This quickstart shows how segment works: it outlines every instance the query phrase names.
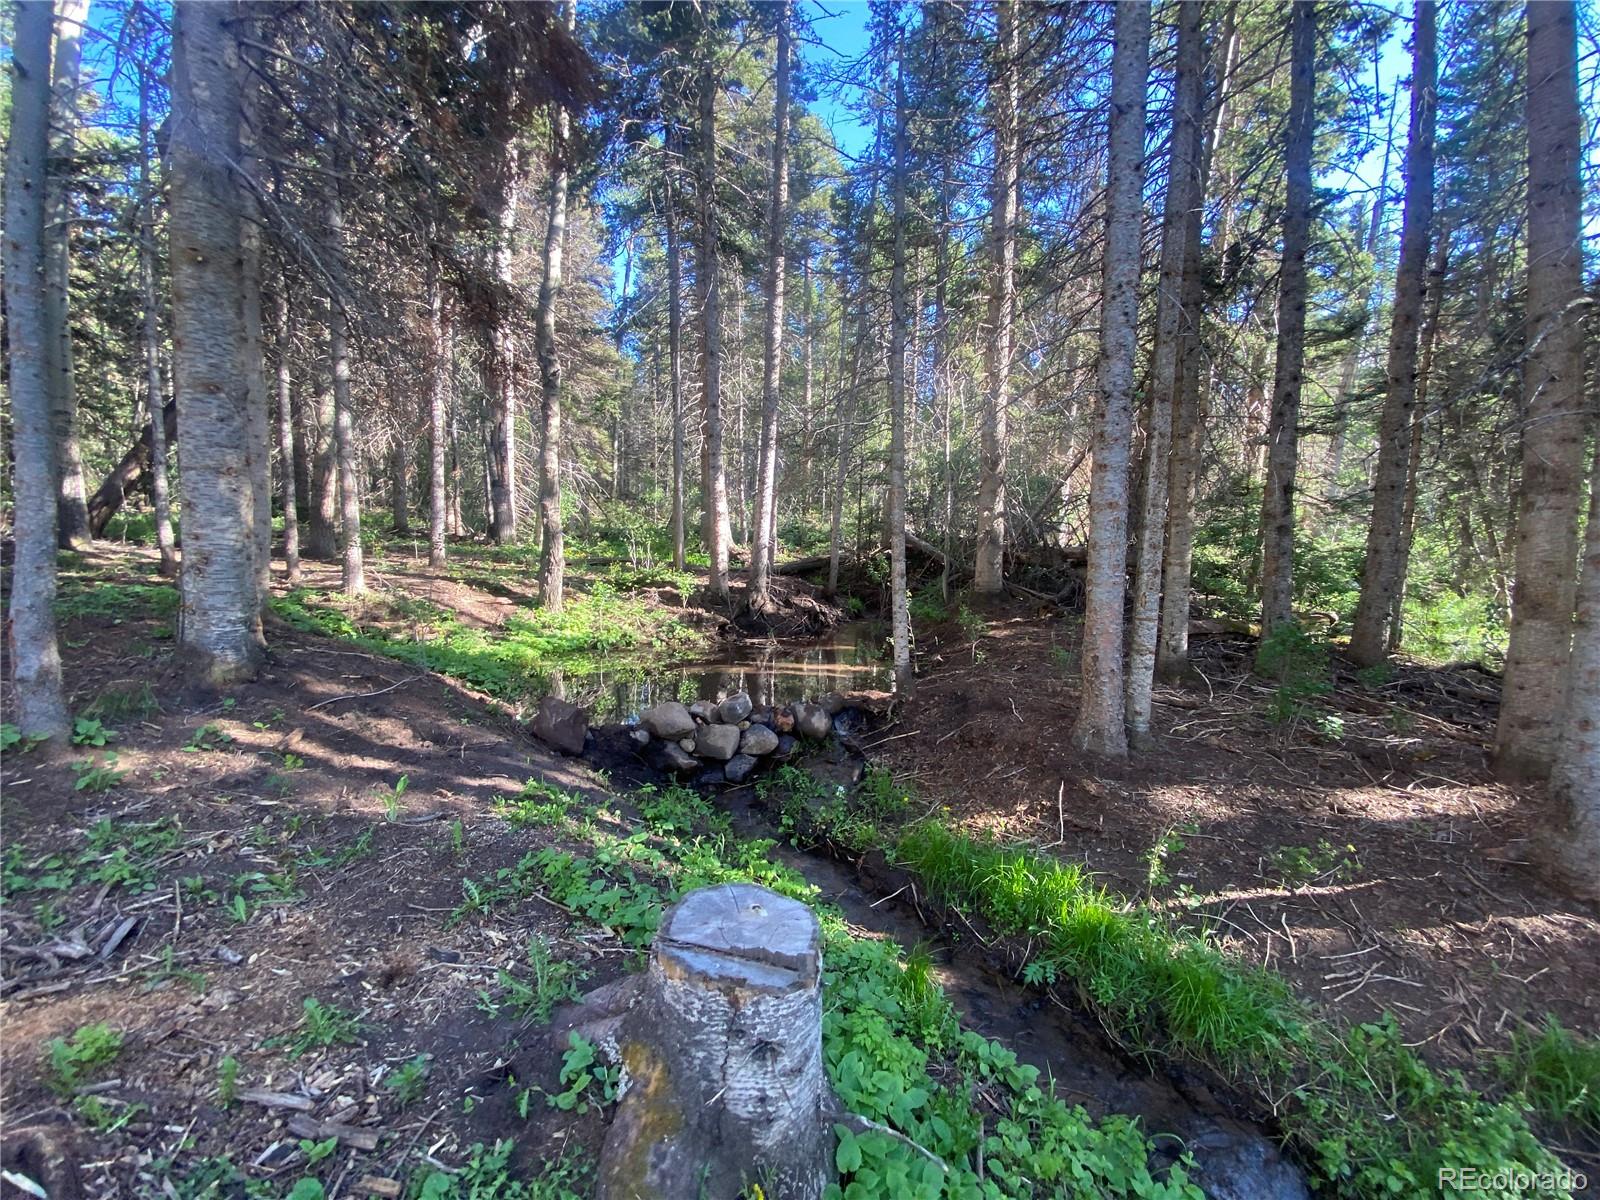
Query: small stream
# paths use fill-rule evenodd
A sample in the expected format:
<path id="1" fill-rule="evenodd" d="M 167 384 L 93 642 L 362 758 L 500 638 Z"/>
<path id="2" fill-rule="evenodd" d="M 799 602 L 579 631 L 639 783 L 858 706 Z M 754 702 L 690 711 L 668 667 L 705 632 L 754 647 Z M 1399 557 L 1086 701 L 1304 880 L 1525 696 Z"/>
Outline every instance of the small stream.
<path id="1" fill-rule="evenodd" d="M 1117 1049 L 1088 1015 L 1064 1008 L 1042 993 L 1016 983 L 962 941 L 953 943 L 925 919 L 908 895 L 885 895 L 851 865 L 788 845 L 756 803 L 752 788 L 727 789 L 716 797 L 742 836 L 774 839 L 773 857 L 805 877 L 863 933 L 888 938 L 907 948 L 922 944 L 932 949 L 938 980 L 968 1028 L 1003 1043 L 1053 1082 L 1059 1096 L 1099 1117 L 1117 1112 L 1138 1118 L 1166 1163 L 1187 1152 L 1194 1156 L 1197 1182 L 1213 1200 L 1305 1200 L 1309 1195 L 1301 1172 L 1281 1157 L 1274 1142 L 1258 1127 L 1233 1117 L 1196 1079 L 1184 1084 L 1151 1072 Z M 742 689 L 759 705 L 777 705 L 834 691 L 889 687 L 891 672 L 882 654 L 884 630 L 880 623 L 853 622 L 814 642 L 737 642 L 719 657 L 606 676 L 590 675 L 567 684 L 566 699 L 589 705 L 599 721 L 631 723 L 642 709 L 666 699 L 719 699 Z M 612 763 L 623 777 L 650 774 L 616 725 L 611 726 Z"/>

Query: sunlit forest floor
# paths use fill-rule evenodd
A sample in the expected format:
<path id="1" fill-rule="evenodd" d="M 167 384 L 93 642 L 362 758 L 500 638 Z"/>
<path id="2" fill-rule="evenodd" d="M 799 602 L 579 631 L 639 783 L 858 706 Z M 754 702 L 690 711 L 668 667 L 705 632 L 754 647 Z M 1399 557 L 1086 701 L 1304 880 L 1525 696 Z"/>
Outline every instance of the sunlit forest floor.
<path id="1" fill-rule="evenodd" d="M 315 1176 L 330 1195 L 587 1195 L 583 1177 L 603 1136 L 608 1075 L 586 1067 L 544 1022 L 560 1004 L 633 968 L 670 888 L 740 868 L 688 837 L 682 816 L 651 809 L 581 762 L 552 753 L 524 724 L 553 666 L 581 681 L 592 668 L 693 657 L 733 630 L 696 595 L 704 578 L 608 564 L 576 575 L 580 598 L 559 621 L 531 613 L 531 572 L 515 557 L 465 546 L 445 574 L 429 572 L 405 542 L 374 564 L 370 601 L 341 606 L 333 571 L 314 567 L 302 591 L 279 593 L 262 677 L 227 701 L 198 704 L 179 687 L 172 657 L 175 596 L 144 549 L 107 547 L 68 560 L 60 603 L 67 681 L 80 743 L 58 757 L 11 745 L 4 760 L 3 1092 L 8 1168 L 40 1173 L 54 1151 L 74 1162 L 86 1196 L 230 1196 L 248 1179 L 274 1197 Z M 1058 613 L 1009 603 L 921 624 L 917 696 L 865 742 L 925 811 L 946 809 L 953 827 L 1032 843 L 1288 979 L 1301 996 L 1347 1025 L 1393 1013 L 1418 1053 L 1494 1092 L 1492 1058 L 1554 1017 L 1592 1037 L 1600 994 L 1600 919 L 1543 888 L 1531 859 L 1541 820 L 1537 797 L 1494 785 L 1482 766 L 1498 681 L 1476 671 L 1410 667 L 1358 677 L 1329 663 L 1333 688 L 1304 694 L 1249 674 L 1252 640 L 1225 632 L 1196 638 L 1194 684 L 1157 692 L 1158 749 L 1123 768 L 1080 758 L 1068 746 L 1076 699 L 1075 627 Z M 1574 1164 L 1597 1165 L 1592 1134 L 1556 1125 L 1545 1136 Z M 467 1185 L 517 1176 L 544 1181 L 549 1191 L 471 1191 Z"/>

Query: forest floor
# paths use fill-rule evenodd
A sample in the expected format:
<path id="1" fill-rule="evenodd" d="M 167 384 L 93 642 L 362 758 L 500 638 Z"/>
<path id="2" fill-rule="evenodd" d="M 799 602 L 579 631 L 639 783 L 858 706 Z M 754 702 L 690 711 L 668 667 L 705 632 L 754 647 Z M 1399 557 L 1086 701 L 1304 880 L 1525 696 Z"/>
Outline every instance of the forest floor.
<path id="1" fill-rule="evenodd" d="M 1550 826 L 1540 790 L 1503 787 L 1485 768 L 1498 706 L 1498 680 L 1475 668 L 1408 665 L 1364 676 L 1336 659 L 1325 666 L 1332 690 L 1300 702 L 1251 672 L 1256 638 L 1236 633 L 1194 639 L 1195 683 L 1155 690 L 1155 748 L 1122 765 L 1080 755 L 1069 740 L 1078 709 L 1076 626 L 1027 604 L 1000 603 L 959 625 L 948 621 L 924 638 L 917 691 L 875 753 L 959 828 L 1029 843 L 1085 865 L 1118 893 L 1147 901 L 1210 935 L 1231 953 L 1285 976 L 1299 992 L 1349 1025 L 1395 1014 L 1407 1040 L 1435 1065 L 1472 1070 L 1517 1034 L 1540 1029 L 1548 1013 L 1590 1038 L 1600 1029 L 1600 912 L 1547 887 L 1537 866 L 1538 840 Z"/>
<path id="2" fill-rule="evenodd" d="M 39 1178 L 56 1152 L 76 1165 L 84 1196 L 222 1196 L 245 1179 L 282 1189 L 313 1174 L 335 1195 L 416 1195 L 428 1171 L 461 1188 L 520 1171 L 562 1197 L 603 1137 L 597 1088 L 530 1014 L 632 968 L 660 895 L 622 882 L 599 911 L 558 900 L 561 849 L 611 865 L 637 854 L 638 810 L 579 762 L 551 753 L 517 720 L 528 708 L 490 697 L 504 663 L 483 649 L 532 598 L 524 576 L 486 558 L 437 575 L 400 553 L 375 566 L 371 624 L 404 639 L 439 631 L 476 689 L 355 642 L 272 619 L 268 667 L 233 700 L 197 705 L 181 691 L 171 657 L 174 596 L 147 551 L 102 547 L 69 570 L 62 594 L 63 650 L 72 709 L 116 735 L 55 756 L 9 747 L 4 760 L 5 904 L 0 981 L 5 1167 Z M 880 758 L 958 825 L 1021 840 L 1086 864 L 1112 886 L 1212 930 L 1234 953 L 1283 973 L 1305 997 L 1351 1023 L 1392 1011 L 1429 1060 L 1464 1067 L 1550 1014 L 1592 1037 L 1600 988 L 1600 919 L 1543 888 L 1525 848 L 1541 822 L 1537 799 L 1492 784 L 1483 768 L 1495 682 L 1476 673 L 1404 667 L 1386 681 L 1338 677 L 1317 711 L 1342 715 L 1342 730 L 1300 712 L 1271 721 L 1273 688 L 1248 674 L 1249 640 L 1224 636 L 1198 640 L 1199 687 L 1157 692 L 1158 750 L 1125 767 L 1078 758 L 1068 744 L 1076 703 L 1073 635 L 1056 614 L 1005 605 L 926 635 L 917 697 L 871 739 Z M 729 630 L 680 580 L 516 636 L 581 644 L 585 621 L 626 632 L 614 653 L 682 657 Z M 551 815 L 549 802 L 588 806 L 582 824 Z M 470 1147 L 516 1138 L 509 1162 Z M 327 568 L 313 568 L 312 586 L 333 586 Z M 1587 1164 L 1593 1147 L 1562 1147 Z"/>

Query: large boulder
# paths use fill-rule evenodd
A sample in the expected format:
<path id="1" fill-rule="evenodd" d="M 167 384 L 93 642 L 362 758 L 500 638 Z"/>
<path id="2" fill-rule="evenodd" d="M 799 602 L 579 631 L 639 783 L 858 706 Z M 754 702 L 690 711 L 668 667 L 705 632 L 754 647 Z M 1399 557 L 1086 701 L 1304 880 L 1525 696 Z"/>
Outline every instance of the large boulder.
<path id="1" fill-rule="evenodd" d="M 831 731 L 831 718 L 827 711 L 819 705 L 797 702 L 790 707 L 795 721 L 794 731 L 800 736 L 815 741 L 825 740 Z"/>
<path id="2" fill-rule="evenodd" d="M 747 719 L 752 712 L 753 704 L 749 696 L 743 692 L 737 692 L 722 700 L 718 707 L 719 714 L 722 721 L 731 724 L 737 724 Z"/>
<path id="3" fill-rule="evenodd" d="M 700 700 L 691 704 L 688 709 L 689 713 L 700 721 L 710 724 L 719 722 L 720 718 L 718 706 L 714 701 Z"/>
<path id="4" fill-rule="evenodd" d="M 696 737 L 695 754 L 702 758 L 724 761 L 731 759 L 738 750 L 741 734 L 736 726 L 721 724 L 710 724 L 699 727 Z"/>
<path id="5" fill-rule="evenodd" d="M 666 701 L 642 712 L 640 719 L 640 725 L 653 736 L 664 740 L 673 741 L 693 734 L 696 726 L 694 720 L 686 707 L 677 701 Z"/>
<path id="6" fill-rule="evenodd" d="M 569 755 L 582 755 L 589 726 L 588 715 L 584 709 L 554 696 L 545 696 L 532 723 L 533 734 L 549 745 Z"/>
<path id="7" fill-rule="evenodd" d="M 772 752 L 770 756 L 772 762 L 784 762 L 794 757 L 798 747 L 798 741 L 794 736 L 787 734 L 779 735 L 778 745 Z"/>
<path id="8" fill-rule="evenodd" d="M 779 735 L 764 725 L 754 724 L 744 731 L 740 741 L 740 752 L 746 755 L 758 757 L 771 753 L 779 745 Z"/>
<path id="9" fill-rule="evenodd" d="M 742 784 L 753 774 L 759 765 L 757 759 L 746 753 L 738 753 L 726 762 L 723 768 L 723 772 L 727 782 L 735 784 Z"/>

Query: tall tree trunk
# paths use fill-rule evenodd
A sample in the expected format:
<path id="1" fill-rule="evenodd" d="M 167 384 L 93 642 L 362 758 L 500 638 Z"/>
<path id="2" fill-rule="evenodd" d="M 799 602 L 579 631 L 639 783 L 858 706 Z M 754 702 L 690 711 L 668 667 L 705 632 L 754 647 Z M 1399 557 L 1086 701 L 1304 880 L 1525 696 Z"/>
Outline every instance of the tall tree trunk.
<path id="1" fill-rule="evenodd" d="M 1378 456 L 1361 591 L 1354 618 L 1349 654 L 1358 664 L 1372 666 L 1386 659 L 1390 638 L 1389 624 L 1395 597 L 1405 585 L 1403 572 L 1405 511 L 1413 443 L 1419 338 L 1428 280 L 1427 266 L 1434 202 L 1434 142 L 1437 68 L 1435 44 L 1436 8 L 1433 0 L 1416 0 L 1415 9 L 1411 109 L 1408 136 L 1403 226 L 1388 353 L 1386 397 L 1380 421 Z"/>
<path id="2" fill-rule="evenodd" d="M 81 447 L 69 308 L 72 205 L 69 165 L 75 157 L 78 124 L 77 103 L 81 80 L 82 41 L 89 13 L 89 0 L 56 0 L 57 25 L 52 80 L 50 157 L 57 166 L 46 174 L 45 312 L 56 461 L 55 482 L 59 490 L 57 532 L 60 547 L 68 549 L 89 539 L 90 534 Z"/>
<path id="3" fill-rule="evenodd" d="M 287 584 L 292 587 L 300 582 L 299 527 L 295 493 L 293 427 L 293 393 L 290 357 L 293 342 L 294 324 L 288 293 L 288 277 L 281 272 L 275 311 L 276 341 L 277 432 L 281 471 L 280 493 L 284 527 L 284 552 Z"/>
<path id="4" fill-rule="evenodd" d="M 1132 433 L 1134 355 L 1136 351 L 1147 81 L 1151 9 L 1139 3 L 1115 6 L 1109 134 L 1109 177 L 1106 206 L 1099 383 L 1101 407 L 1094 448 L 1090 509 L 1091 515 L 1081 667 L 1080 708 L 1072 742 L 1082 750 L 1118 757 L 1127 756 L 1123 675 L 1123 613 L 1126 585 L 1129 461 Z"/>
<path id="5" fill-rule="evenodd" d="M 1263 641 L 1279 626 L 1292 621 L 1295 490 L 1298 455 L 1298 423 L 1303 377 L 1307 290 L 1307 256 L 1313 203 L 1312 156 L 1313 151 L 1316 32 L 1314 0 L 1295 0 L 1292 6 L 1290 104 L 1285 142 L 1287 190 L 1277 314 L 1278 336 L 1271 412 L 1267 432 L 1267 466 L 1260 525 L 1263 551 L 1261 584 Z"/>
<path id="6" fill-rule="evenodd" d="M 560 462 L 562 406 L 561 392 L 562 372 L 556 345 L 556 307 L 561 291 L 568 198 L 569 113 L 564 108 L 557 108 L 544 255 L 544 272 L 538 296 L 536 317 L 537 349 L 542 388 L 542 425 L 539 500 L 542 530 L 540 596 L 545 609 L 559 613 L 563 608 L 565 560 L 562 523 Z M 575 24 L 576 0 L 563 0 L 561 17 L 570 31 Z"/>
<path id="7" fill-rule="evenodd" d="M 681 142 L 669 128 L 667 139 L 668 164 L 665 174 L 665 211 L 664 218 L 668 276 L 669 366 L 672 471 L 671 490 L 671 518 L 674 570 L 683 571 L 686 565 L 685 530 L 685 464 L 684 427 L 685 415 L 682 391 L 682 288 L 675 181 L 681 149 Z"/>
<path id="8" fill-rule="evenodd" d="M 356 459 L 355 424 L 351 393 L 347 325 L 348 319 L 342 297 L 330 289 L 328 331 L 333 397 L 333 432 L 334 462 L 338 484 L 339 536 L 342 558 L 342 588 L 347 595 L 358 596 L 365 593 L 359 481 Z M 344 123 L 341 103 L 334 121 L 332 175 L 329 181 L 327 224 L 332 250 L 337 257 L 343 256 L 343 234 L 341 181 L 344 165 L 340 149 Z"/>
<path id="9" fill-rule="evenodd" d="M 1195 517 L 1194 500 L 1205 420 L 1200 383 L 1200 367 L 1203 347 L 1205 287 L 1201 270 L 1204 206 L 1221 131 L 1226 127 L 1229 92 L 1240 46 L 1236 4 L 1230 3 L 1224 14 L 1215 75 L 1215 94 L 1207 109 L 1199 171 L 1199 193 L 1186 218 L 1183 288 L 1183 308 L 1189 317 L 1180 359 L 1180 388 L 1174 413 L 1165 555 L 1156 672 L 1162 679 L 1177 680 L 1188 670 L 1188 643 Z"/>
<path id="10" fill-rule="evenodd" d="M 446 535 L 448 512 L 447 477 L 446 473 L 448 382 L 449 361 L 445 348 L 443 301 L 437 249 L 430 245 L 427 262 L 425 286 L 428 310 L 427 343 L 429 456 L 428 496 L 429 502 L 429 565 L 439 569 L 446 564 Z"/>
<path id="11" fill-rule="evenodd" d="M 1566 0 L 1527 5 L 1529 186 L 1528 205 L 1527 349 L 1523 377 L 1526 413 L 1521 442 L 1521 477 L 1515 550 L 1515 583 L 1502 700 L 1495 742 L 1495 770 L 1504 781 L 1540 777 L 1549 771 L 1559 730 L 1571 643 L 1577 549 L 1577 525 L 1586 430 L 1581 236 L 1580 129 L 1576 76 L 1576 7 Z"/>
<path id="12" fill-rule="evenodd" d="M 335 448 L 335 412 L 331 386 L 323 388 L 314 396 L 311 411 L 315 424 L 317 439 L 311 470 L 308 534 L 304 550 L 305 556 L 321 561 L 334 561 L 339 555 L 339 520 L 337 458 Z"/>
<path id="13" fill-rule="evenodd" d="M 1130 742 L 1136 750 L 1150 745 L 1150 727 L 1170 476 L 1169 450 L 1174 414 L 1181 406 L 1177 398 L 1182 382 L 1182 344 L 1199 313 L 1184 310 L 1189 216 L 1201 202 L 1201 105 L 1205 47 L 1201 4 L 1180 5 L 1169 174 L 1164 207 L 1155 347 L 1153 355 L 1142 493 L 1140 499 L 1133 605 L 1126 678 L 1126 718 Z"/>
<path id="14" fill-rule="evenodd" d="M 996 0 L 997 33 L 991 90 L 995 144 L 991 192 L 990 248 L 991 272 L 985 357 L 986 385 L 980 435 L 980 467 L 977 536 L 973 589 L 980 594 L 994 594 L 1003 590 L 1006 529 L 1006 449 L 1013 320 L 1015 303 L 1015 228 L 1018 217 L 1020 172 L 1018 124 L 1020 40 L 1016 6 L 1013 0 Z"/>
<path id="15" fill-rule="evenodd" d="M 1580 896 L 1600 899 L 1600 446 L 1592 467 L 1582 575 L 1576 594 L 1576 612 L 1565 707 L 1550 776 L 1549 794 L 1562 820 L 1552 843 L 1556 868 L 1564 883 Z"/>
<path id="16" fill-rule="evenodd" d="M 769 586 L 772 549 L 772 531 L 776 492 L 777 428 L 782 363 L 787 221 L 790 66 L 790 28 L 788 0 L 781 0 L 777 36 L 776 91 L 771 177 L 772 192 L 768 218 L 768 266 L 766 284 L 767 318 L 764 333 L 762 408 L 757 479 L 757 509 L 750 566 L 749 605 L 753 611 L 765 611 L 770 605 Z"/>
<path id="17" fill-rule="evenodd" d="M 906 536 L 906 423 L 907 393 L 905 361 L 908 323 L 906 310 L 907 142 L 907 110 L 904 83 L 904 32 L 897 29 L 895 92 L 895 124 L 892 195 L 894 232 L 890 292 L 891 309 L 889 363 L 891 430 L 887 513 L 891 562 L 890 589 L 893 668 L 896 694 L 909 697 L 912 689 L 911 633 L 907 589 Z"/>
<path id="18" fill-rule="evenodd" d="M 160 559 L 160 573 L 165 577 L 175 577 L 179 571 L 170 507 L 170 484 L 168 470 L 161 363 L 160 308 L 155 276 L 156 246 L 154 224 L 155 193 L 150 168 L 152 150 L 149 105 L 150 80 L 141 69 L 139 101 L 140 184 L 141 188 L 139 265 L 142 306 L 141 334 L 148 408 L 151 415 L 150 462 L 156 538 Z"/>
<path id="19" fill-rule="evenodd" d="M 52 12 L 49 0 L 26 0 L 15 7 L 12 56 L 11 113 L 6 161 L 4 286 L 9 328 L 9 378 L 12 418 L 14 563 L 9 611 L 10 651 L 20 733 L 65 743 L 69 729 L 55 624 L 57 511 L 55 440 L 53 434 L 44 276 L 46 252 L 45 211 L 49 117 L 49 68 Z"/>
<path id="20" fill-rule="evenodd" d="M 175 5 L 172 78 L 170 219 L 175 387 L 181 436 L 181 600 L 178 641 L 191 680 L 205 686 L 223 686 L 253 676 L 264 652 L 254 533 L 254 495 L 248 472 L 241 469 L 239 454 L 249 435 L 250 386 L 244 372 L 243 280 L 238 185 L 230 166 L 240 160 L 240 102 L 231 24 L 237 17 L 237 4 L 181 0 Z"/>
<path id="21" fill-rule="evenodd" d="M 413 431 L 397 425 L 392 435 L 389 453 L 389 489 L 391 528 L 395 534 L 405 536 L 410 534 L 409 505 L 410 479 L 410 451 L 408 440 Z"/>
<path id="22" fill-rule="evenodd" d="M 516 367 L 510 307 L 514 285 L 512 277 L 516 210 L 520 181 L 520 155 L 514 139 L 509 138 L 499 164 L 497 230 L 492 251 L 492 262 L 496 291 L 487 355 L 489 399 L 491 403 L 489 477 L 490 535 L 497 544 L 507 544 L 515 539 L 517 522 L 516 447 L 516 416 L 517 408 Z"/>
<path id="23" fill-rule="evenodd" d="M 1388 626 L 1388 653 L 1399 650 L 1403 636 L 1403 612 L 1409 561 L 1413 545 L 1421 463 L 1421 444 L 1429 406 L 1428 392 L 1442 309 L 1443 286 L 1448 270 L 1451 231 L 1446 227 L 1439 232 L 1428 286 L 1430 309 L 1422 331 L 1417 373 L 1417 392 L 1401 534 L 1399 572 L 1400 586 L 1395 589 Z"/>
<path id="24" fill-rule="evenodd" d="M 699 101 L 700 176 L 698 181 L 699 239 L 696 278 L 702 321 L 702 404 L 704 423 L 702 486 L 704 507 L 704 536 L 710 560 L 709 585 L 713 597 L 724 602 L 728 597 L 729 542 L 728 535 L 728 501 L 724 459 L 721 381 L 723 351 L 721 332 L 721 279 L 718 225 L 715 106 L 719 76 L 714 61 L 715 50 L 707 44 L 700 74 Z"/>
<path id="25" fill-rule="evenodd" d="M 264 610 L 270 597 L 272 524 L 271 518 L 270 447 L 272 439 L 263 345 L 262 256 L 261 216 L 251 181 L 261 176 L 258 143 L 260 119 L 259 90 L 255 50 L 241 44 L 236 66 L 243 119 L 240 124 L 242 181 L 239 187 L 242 297 L 241 307 L 244 330 L 242 358 L 247 388 L 245 441 L 241 448 L 251 488 L 252 529 L 258 597 Z M 255 5 L 240 4 L 236 37 L 251 38 L 255 19 Z"/>

